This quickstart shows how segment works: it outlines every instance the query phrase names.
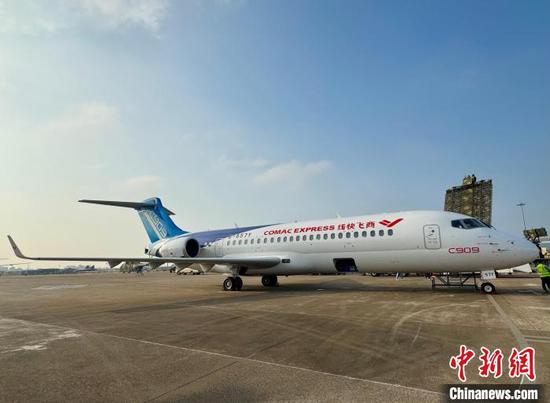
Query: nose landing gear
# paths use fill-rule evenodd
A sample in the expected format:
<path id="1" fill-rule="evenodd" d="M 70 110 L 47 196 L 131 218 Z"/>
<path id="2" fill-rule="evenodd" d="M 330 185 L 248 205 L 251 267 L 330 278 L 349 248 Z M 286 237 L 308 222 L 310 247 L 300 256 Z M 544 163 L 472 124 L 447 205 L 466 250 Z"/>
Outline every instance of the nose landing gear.
<path id="1" fill-rule="evenodd" d="M 237 276 L 238 277 L 228 277 L 224 280 L 223 285 L 223 290 L 226 291 L 239 291 L 241 290 L 243 286 L 243 282 L 241 278 Z"/>
<path id="2" fill-rule="evenodd" d="M 450 288 L 448 287 L 467 288 L 472 288 L 486 294 L 492 294 L 496 292 L 496 288 L 490 281 L 485 281 L 496 277 L 487 276 L 484 278 L 483 272 L 481 276 L 482 281 L 485 280 L 479 287 L 476 278 L 480 276 L 475 273 L 467 272 L 459 272 L 457 273 L 440 273 L 438 274 L 434 273 L 430 276 L 432 283 L 432 289 L 439 287 Z"/>
<path id="3" fill-rule="evenodd" d="M 480 287 L 481 291 L 486 294 L 491 294 L 495 293 L 496 288 L 495 287 L 492 283 L 488 282 L 484 282 L 486 283 L 482 283 Z"/>

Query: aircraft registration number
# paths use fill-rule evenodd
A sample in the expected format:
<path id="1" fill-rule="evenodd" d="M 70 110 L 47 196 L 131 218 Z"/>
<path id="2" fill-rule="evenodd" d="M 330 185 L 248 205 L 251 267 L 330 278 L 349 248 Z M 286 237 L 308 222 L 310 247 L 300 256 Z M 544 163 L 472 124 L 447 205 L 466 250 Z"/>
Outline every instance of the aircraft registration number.
<path id="1" fill-rule="evenodd" d="M 454 254 L 464 254 L 477 253 L 481 252 L 479 247 L 454 247 L 448 249 L 449 253 Z"/>

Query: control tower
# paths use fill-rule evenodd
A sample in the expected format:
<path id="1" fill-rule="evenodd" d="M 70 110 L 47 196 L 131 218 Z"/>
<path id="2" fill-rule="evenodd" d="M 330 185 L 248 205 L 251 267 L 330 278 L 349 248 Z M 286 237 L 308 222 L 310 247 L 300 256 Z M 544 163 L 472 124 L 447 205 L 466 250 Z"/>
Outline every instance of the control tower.
<path id="1" fill-rule="evenodd" d="M 492 192 L 493 188 L 491 179 L 478 181 L 474 174 L 464 177 L 462 185 L 453 187 L 446 190 L 444 210 L 468 215 L 479 219 L 485 223 L 490 225 L 492 216 Z"/>

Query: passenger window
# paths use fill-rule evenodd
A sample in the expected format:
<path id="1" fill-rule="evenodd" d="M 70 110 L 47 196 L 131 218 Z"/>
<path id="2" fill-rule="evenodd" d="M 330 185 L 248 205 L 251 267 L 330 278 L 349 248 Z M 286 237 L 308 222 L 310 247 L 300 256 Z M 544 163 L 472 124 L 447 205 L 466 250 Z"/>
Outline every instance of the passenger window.
<path id="1" fill-rule="evenodd" d="M 319 234 L 317 234 L 316 237 L 317 240 L 320 240 L 321 239 L 321 235 Z"/>
<path id="2" fill-rule="evenodd" d="M 346 232 L 346 238 L 350 238 L 351 237 L 351 233 L 350 232 Z"/>
<path id="3" fill-rule="evenodd" d="M 310 235 L 309 239 L 312 240 L 314 239 L 314 235 Z"/>
<path id="4" fill-rule="evenodd" d="M 272 243 L 274 243 L 274 239 L 272 236 L 270 239 L 271 244 Z"/>
<path id="5" fill-rule="evenodd" d="M 269 238 L 264 238 L 264 242 L 263 240 L 264 244 L 267 243 L 268 239 Z"/>
<path id="6" fill-rule="evenodd" d="M 285 237 L 287 236 L 283 237 L 283 242 L 287 242 L 287 237 Z"/>
<path id="7" fill-rule="evenodd" d="M 393 233 L 393 229 L 388 229 L 387 234 L 388 232 L 388 236 L 392 236 L 394 232 Z"/>
<path id="8" fill-rule="evenodd" d="M 359 236 L 359 234 L 356 230 L 354 233 L 354 238 L 358 238 Z"/>
<path id="9" fill-rule="evenodd" d="M 370 231 L 370 236 L 373 237 L 376 235 L 376 232 L 373 230 Z"/>
<path id="10" fill-rule="evenodd" d="M 239 239 L 238 244 L 241 245 L 242 244 L 242 240 Z"/>
<path id="11" fill-rule="evenodd" d="M 289 242 L 293 242 L 293 236 L 290 236 L 289 238 Z"/>
<path id="12" fill-rule="evenodd" d="M 338 238 L 341 239 L 343 238 L 343 235 L 340 231 L 340 233 L 338 233 Z"/>
<path id="13" fill-rule="evenodd" d="M 384 230 L 379 230 L 379 236 L 384 236 Z"/>
<path id="14" fill-rule="evenodd" d="M 362 237 L 367 237 L 367 231 L 362 231 Z"/>
<path id="15" fill-rule="evenodd" d="M 232 242 L 233 246 L 236 244 L 236 240 L 232 240 L 234 241 Z"/>
<path id="16" fill-rule="evenodd" d="M 335 233 L 331 233 L 331 239 L 335 239 L 336 235 Z"/>
<path id="17" fill-rule="evenodd" d="M 328 234 L 325 233 L 323 236 L 324 240 L 327 240 L 328 238 Z"/>
<path id="18" fill-rule="evenodd" d="M 248 240 L 246 238 L 244 241 L 245 246 L 246 245 L 248 244 Z"/>
<path id="19" fill-rule="evenodd" d="M 227 241 L 226 245 L 229 246 L 230 245 L 230 241 Z"/>
<path id="20" fill-rule="evenodd" d="M 280 243 L 281 241 L 281 237 L 277 237 L 277 242 Z"/>

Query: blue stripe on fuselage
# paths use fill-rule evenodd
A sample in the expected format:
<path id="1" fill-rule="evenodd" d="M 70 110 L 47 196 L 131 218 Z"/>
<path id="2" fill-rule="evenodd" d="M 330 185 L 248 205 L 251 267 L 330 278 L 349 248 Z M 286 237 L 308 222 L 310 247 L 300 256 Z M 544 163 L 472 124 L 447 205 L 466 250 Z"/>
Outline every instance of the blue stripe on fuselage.
<path id="1" fill-rule="evenodd" d="M 245 227 L 222 229 L 182 234 L 169 239 L 176 239 L 182 237 L 189 237 L 197 240 L 200 246 L 203 247 L 205 244 L 213 242 L 220 239 L 225 238 L 241 233 L 253 230 L 260 228 L 268 227 L 277 224 L 270 224 L 268 225 L 264 225 Z"/>
<path id="2" fill-rule="evenodd" d="M 198 232 L 192 233 L 187 235 L 197 240 L 201 246 L 207 243 L 213 242 L 217 240 L 235 235 L 241 233 L 269 226 L 271 225 L 261 225 L 259 226 L 255 226 L 236 228 L 223 229 L 217 230 Z"/>

